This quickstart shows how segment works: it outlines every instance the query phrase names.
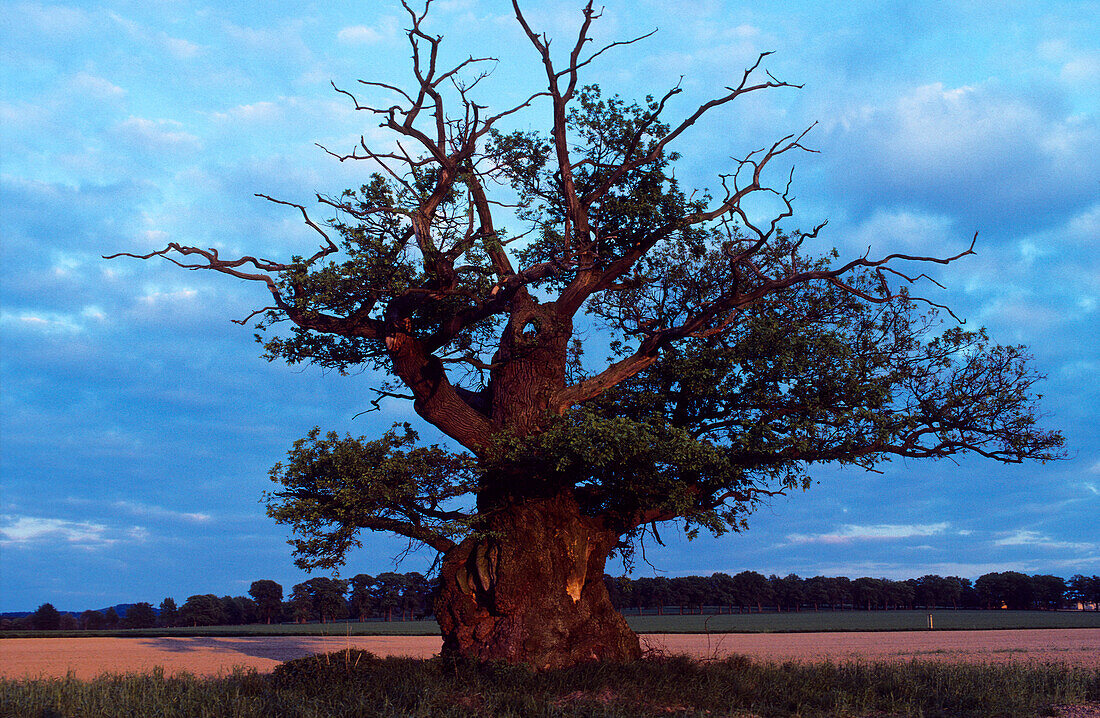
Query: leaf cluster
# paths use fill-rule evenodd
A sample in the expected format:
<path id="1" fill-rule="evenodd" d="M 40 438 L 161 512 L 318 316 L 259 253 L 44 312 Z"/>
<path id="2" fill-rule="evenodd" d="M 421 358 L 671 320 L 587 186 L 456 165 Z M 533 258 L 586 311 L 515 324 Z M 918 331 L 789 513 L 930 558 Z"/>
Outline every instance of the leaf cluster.
<path id="1" fill-rule="evenodd" d="M 357 537 L 361 528 L 398 533 L 417 543 L 426 543 L 440 550 L 469 530 L 470 514 L 461 510 L 461 499 L 475 490 L 476 469 L 470 456 L 451 452 L 436 446 L 416 447 L 417 433 L 406 424 L 393 428 L 378 439 L 340 437 L 334 431 L 322 436 L 318 427 L 294 443 L 285 462 L 277 463 L 270 471 L 271 480 L 280 488 L 265 495 L 268 515 L 280 523 L 292 525 L 298 537 L 292 541 L 300 568 L 332 568 L 341 564 L 348 549 L 361 545 Z"/>

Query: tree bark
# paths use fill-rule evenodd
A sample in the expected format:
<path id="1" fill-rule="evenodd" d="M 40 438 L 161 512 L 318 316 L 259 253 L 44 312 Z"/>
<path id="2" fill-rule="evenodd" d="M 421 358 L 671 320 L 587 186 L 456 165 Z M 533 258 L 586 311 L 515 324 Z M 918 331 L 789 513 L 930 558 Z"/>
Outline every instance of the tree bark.
<path id="1" fill-rule="evenodd" d="M 540 670 L 563 667 L 590 660 L 629 661 L 642 655 L 638 638 L 612 605 L 603 579 L 605 560 L 618 541 L 618 533 L 603 526 L 600 520 L 582 515 L 572 495 L 564 493 L 548 498 L 535 498 L 500 509 L 487 517 L 486 526 L 444 555 L 436 614 L 444 639 L 443 652 L 483 661 L 525 662 Z"/>

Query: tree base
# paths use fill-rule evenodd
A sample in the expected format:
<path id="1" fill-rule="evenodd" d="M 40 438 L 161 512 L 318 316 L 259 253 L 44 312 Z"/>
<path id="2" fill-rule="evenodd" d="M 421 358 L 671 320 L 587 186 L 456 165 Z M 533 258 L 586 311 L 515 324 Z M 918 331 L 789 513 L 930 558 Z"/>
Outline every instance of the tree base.
<path id="1" fill-rule="evenodd" d="M 477 660 L 529 664 L 542 671 L 594 660 L 625 662 L 641 657 L 640 640 L 611 603 L 603 580 L 605 560 L 619 538 L 593 518 L 582 516 L 573 497 L 561 494 L 555 498 L 533 500 L 501 510 L 490 518 L 487 529 L 469 538 L 444 556 L 441 574 L 441 591 L 436 603 L 436 615 L 444 637 L 443 652 Z"/>

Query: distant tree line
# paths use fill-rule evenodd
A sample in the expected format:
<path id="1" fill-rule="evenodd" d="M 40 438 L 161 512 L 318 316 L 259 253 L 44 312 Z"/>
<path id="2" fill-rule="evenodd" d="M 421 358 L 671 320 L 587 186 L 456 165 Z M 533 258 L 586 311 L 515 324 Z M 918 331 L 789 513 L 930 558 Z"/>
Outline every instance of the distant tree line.
<path id="1" fill-rule="evenodd" d="M 306 622 L 351 619 L 362 621 L 419 619 L 431 614 L 432 597 L 436 586 L 421 574 L 385 572 L 375 576 L 361 574 L 346 580 L 318 577 L 293 586 L 289 595 L 284 597 L 284 589 L 279 583 L 266 579 L 253 582 L 247 596 L 193 595 L 180 606 L 171 598 L 165 598 L 156 609 L 149 602 L 124 605 L 122 615 L 113 607 L 100 611 L 88 610 L 78 615 L 59 611 L 50 603 L 43 604 L 32 614 L 0 622 L 0 628 L 19 630 L 86 630 L 188 626 L 239 625 L 259 623 Z"/>
<path id="2" fill-rule="evenodd" d="M 1010 609 L 1059 609 L 1080 604 L 1096 609 L 1100 601 L 1100 576 L 1074 576 L 1068 580 L 1052 575 L 1028 575 L 1012 571 L 986 574 L 973 581 L 955 576 L 926 575 L 919 578 L 898 581 L 881 578 L 811 577 L 763 575 L 754 571 L 744 571 L 735 575 L 716 573 L 708 577 L 698 576 L 641 578 L 607 577 L 606 581 L 614 606 L 624 612 L 665 614 L 670 609 L 679 613 L 736 611 L 741 612 L 824 610 L 884 610 L 925 608 Z"/>
<path id="3" fill-rule="evenodd" d="M 708 577 L 604 577 L 614 606 L 625 613 L 780 612 L 832 610 L 973 609 L 1053 610 L 1070 607 L 1100 609 L 1100 576 L 1075 575 L 1068 580 L 1052 575 L 1029 575 L 1011 571 L 985 574 L 976 580 L 930 575 L 899 581 L 880 578 L 765 576 L 752 570 L 736 574 L 716 573 Z M 180 606 L 171 598 L 165 598 L 157 608 L 145 602 L 126 605 L 123 616 L 113 607 L 101 611 L 87 610 L 78 615 L 58 611 L 50 602 L 42 605 L 33 614 L 0 621 L 1 629 L 26 630 L 84 630 L 225 625 L 346 620 L 411 620 L 431 616 L 436 583 L 415 572 L 401 574 L 387 571 L 374 577 L 363 573 L 346 580 L 318 577 L 296 585 L 285 599 L 282 585 L 269 579 L 252 582 L 248 596 L 193 595 Z"/>
<path id="4" fill-rule="evenodd" d="M 159 626 L 198 626 L 293 622 L 300 623 L 353 619 L 362 621 L 377 620 L 403 620 L 423 618 L 431 613 L 431 599 L 434 586 L 422 574 L 385 572 L 376 576 L 361 574 L 346 580 L 322 577 L 313 578 L 292 587 L 290 594 L 284 597 L 284 588 L 272 579 L 252 582 L 248 596 L 217 596 L 212 594 L 191 596 L 180 607 L 169 597 L 160 606 L 158 621 Z"/>
<path id="5" fill-rule="evenodd" d="M 11 630 L 70 630 L 93 629 L 142 628 L 155 627 L 158 623 L 157 610 L 149 603 L 128 604 L 123 617 L 114 606 L 100 611 L 87 610 L 80 614 L 59 611 L 50 603 L 44 603 L 33 613 L 15 618 L 5 618 L 0 621 L 0 629 Z"/>

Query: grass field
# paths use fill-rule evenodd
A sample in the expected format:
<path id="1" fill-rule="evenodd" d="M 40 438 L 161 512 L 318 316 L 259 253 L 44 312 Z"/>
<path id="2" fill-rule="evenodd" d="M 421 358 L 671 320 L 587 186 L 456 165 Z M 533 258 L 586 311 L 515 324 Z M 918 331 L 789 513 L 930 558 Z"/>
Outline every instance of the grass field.
<path id="1" fill-rule="evenodd" d="M 1003 716 L 1008 718 L 1058 714 L 1055 706 L 1100 701 L 1100 670 L 1053 665 L 967 665 L 921 662 L 885 664 L 862 663 L 776 664 L 739 657 L 704 663 L 683 658 L 649 659 L 626 665 L 591 664 L 537 674 L 522 666 L 478 665 L 450 660 L 380 659 L 355 650 L 290 661 L 270 675 L 240 672 L 222 678 L 167 677 L 162 673 L 102 677 L 88 682 L 70 678 L 17 681 L 0 680 L 0 716 L 108 718 L 118 716 L 234 716 L 245 718 L 276 715 L 303 718 L 353 716 L 501 716 L 744 716 Z"/>
<path id="2" fill-rule="evenodd" d="M 1100 628 L 1100 612 L 1070 611 L 971 611 L 964 610 L 902 611 L 825 611 L 817 612 L 704 615 L 627 616 L 628 622 L 637 633 L 753 633 L 863 631 L 897 631 L 928 630 L 930 614 L 934 630 L 986 630 L 1076 628 Z"/>
<path id="3" fill-rule="evenodd" d="M 637 633 L 748 633 L 927 630 L 930 613 L 936 630 L 1048 629 L 1053 628 L 1100 628 L 1100 611 L 980 611 L 968 610 L 904 611 L 856 611 L 704 615 L 627 616 L 628 623 Z M 380 635 L 384 636 L 439 635 L 439 628 L 434 620 L 421 621 L 367 622 L 337 622 L 325 624 L 258 624 L 242 626 L 215 626 L 191 628 L 128 629 L 95 631 L 0 631 L 0 638 L 97 637 L 155 637 L 317 635 Z"/>

